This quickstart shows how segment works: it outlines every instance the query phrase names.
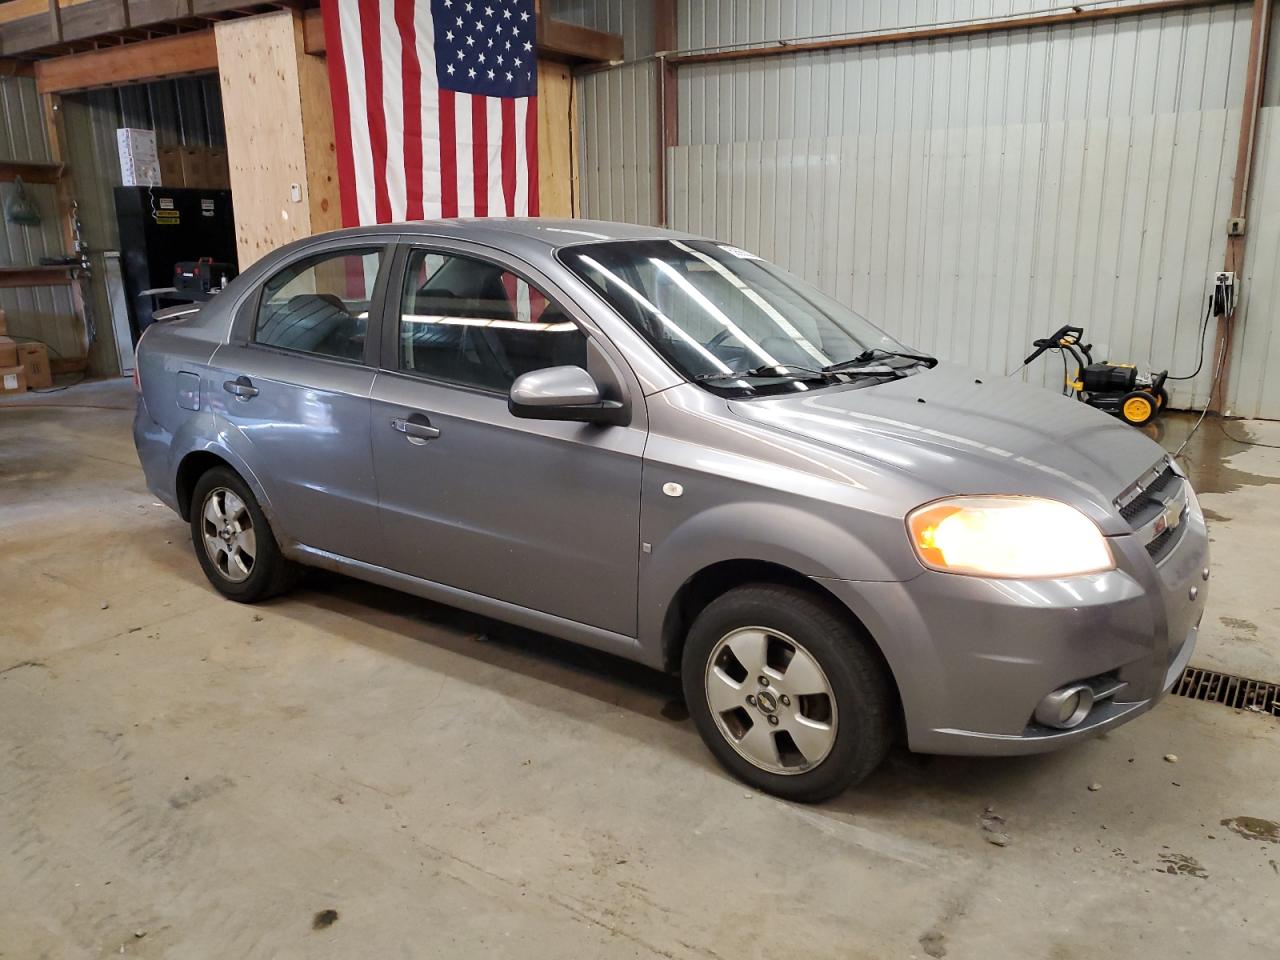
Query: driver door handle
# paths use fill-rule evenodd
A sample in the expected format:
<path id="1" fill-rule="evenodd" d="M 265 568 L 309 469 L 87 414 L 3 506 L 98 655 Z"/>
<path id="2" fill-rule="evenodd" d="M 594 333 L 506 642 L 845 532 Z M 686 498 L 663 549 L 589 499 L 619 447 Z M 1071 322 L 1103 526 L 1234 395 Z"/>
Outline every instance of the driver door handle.
<path id="1" fill-rule="evenodd" d="M 438 438 L 441 433 L 440 429 L 433 426 L 427 418 L 421 415 L 414 415 L 408 418 L 396 418 L 391 421 L 391 427 L 395 430 L 404 434 L 409 442 L 419 446 L 430 439 Z"/>
<path id="2" fill-rule="evenodd" d="M 233 380 L 224 381 L 223 388 L 240 400 L 247 400 L 258 395 L 259 391 L 248 377 L 243 375 Z"/>

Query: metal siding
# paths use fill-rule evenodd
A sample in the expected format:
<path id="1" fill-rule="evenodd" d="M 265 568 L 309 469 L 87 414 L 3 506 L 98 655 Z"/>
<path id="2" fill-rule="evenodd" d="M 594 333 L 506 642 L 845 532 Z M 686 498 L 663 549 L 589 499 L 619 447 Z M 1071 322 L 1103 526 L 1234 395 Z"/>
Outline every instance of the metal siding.
<path id="1" fill-rule="evenodd" d="M 19 339 L 35 339 L 47 343 L 53 356 L 78 353 L 73 303 L 68 287 L 0 288 L 0 306 L 7 311 L 9 335 Z M 0 78 L 0 160 L 46 163 L 51 160 L 41 104 L 33 79 L 17 77 Z M 64 252 L 55 187 L 48 185 L 25 184 L 26 193 L 40 212 L 41 224 L 33 227 L 14 225 L 0 219 L 0 265 L 15 266 L 37 264 L 43 256 L 60 256 Z M 0 184 L 0 210 L 13 191 L 13 184 Z"/>
<path id="2" fill-rule="evenodd" d="M 1229 405 L 1232 413 L 1240 416 L 1280 418 L 1280 342 L 1280 168 L 1280 107 L 1267 107 L 1261 111 L 1258 148 L 1255 154 L 1250 205 L 1249 233 L 1241 280 L 1241 306 L 1237 313 L 1237 328 L 1234 335 Z"/>
<path id="3" fill-rule="evenodd" d="M 1016 369 L 1032 340 L 1067 322 L 1083 325 L 1102 355 L 1183 373 L 1194 369 L 1210 276 L 1222 267 L 1249 30 L 1249 6 L 1236 4 L 1110 22 L 681 68 L 679 141 L 670 162 L 672 226 L 721 237 L 779 261 L 921 349 L 998 373 Z M 680 3 L 679 36 L 681 48 L 907 25 L 1045 8 L 1043 3 L 765 3 L 761 0 Z M 634 177 L 634 153 L 614 159 L 620 138 L 595 139 L 601 131 L 640 110 L 598 75 L 582 102 L 604 119 L 584 132 L 584 152 L 596 165 L 584 191 L 587 211 L 633 220 L 631 207 L 597 202 L 620 187 L 614 171 Z M 1246 413 L 1280 417 L 1280 386 L 1259 387 L 1266 349 L 1258 348 L 1232 376 L 1233 406 Z M 1240 345 L 1266 342 L 1275 352 L 1276 297 L 1256 289 Z M 1264 181 L 1262 166 L 1280 164 L 1280 142 L 1269 141 L 1260 159 L 1252 210 L 1280 209 L 1280 170 Z M 1280 258 L 1280 239 L 1253 223 L 1248 256 L 1264 285 Z M 1194 381 L 1172 384 L 1175 405 L 1201 405 L 1208 396 L 1210 370 Z M 1019 376 L 1056 388 L 1062 372 L 1042 360 Z M 1279 123 L 1265 127 L 1274 141 Z M 607 89 L 609 103 L 592 99 Z"/>
<path id="4" fill-rule="evenodd" d="M 587 74 L 577 79 L 581 153 L 579 165 L 583 215 L 590 218 L 648 224 L 658 223 L 657 198 L 658 194 L 657 171 L 653 158 L 660 147 L 657 128 L 656 61 L 646 60 L 607 71 Z"/>

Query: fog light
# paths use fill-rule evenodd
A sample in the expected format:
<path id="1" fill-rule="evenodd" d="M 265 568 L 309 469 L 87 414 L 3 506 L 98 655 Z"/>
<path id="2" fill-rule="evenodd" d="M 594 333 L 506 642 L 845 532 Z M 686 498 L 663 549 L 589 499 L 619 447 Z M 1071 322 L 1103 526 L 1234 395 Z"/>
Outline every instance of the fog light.
<path id="1" fill-rule="evenodd" d="M 1059 729 L 1071 729 L 1082 723 L 1092 709 L 1094 702 L 1094 696 L 1091 688 L 1084 684 L 1073 684 L 1052 692 L 1042 699 L 1034 714 L 1036 721 L 1042 725 Z"/>

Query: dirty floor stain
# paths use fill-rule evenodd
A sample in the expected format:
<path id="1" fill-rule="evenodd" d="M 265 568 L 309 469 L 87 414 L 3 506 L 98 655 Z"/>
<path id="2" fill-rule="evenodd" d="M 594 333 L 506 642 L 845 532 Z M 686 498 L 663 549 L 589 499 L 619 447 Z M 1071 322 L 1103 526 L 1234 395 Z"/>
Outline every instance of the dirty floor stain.
<path id="1" fill-rule="evenodd" d="M 1239 816 L 1222 820 L 1221 824 L 1239 835 L 1249 839 L 1263 842 L 1280 843 L 1280 824 L 1274 821 L 1247 816 Z"/>
<path id="2" fill-rule="evenodd" d="M 1209 876 L 1202 865 L 1195 858 L 1188 855 L 1173 853 L 1160 854 L 1156 871 L 1179 876 L 1188 876 L 1200 879 L 1208 879 Z"/>

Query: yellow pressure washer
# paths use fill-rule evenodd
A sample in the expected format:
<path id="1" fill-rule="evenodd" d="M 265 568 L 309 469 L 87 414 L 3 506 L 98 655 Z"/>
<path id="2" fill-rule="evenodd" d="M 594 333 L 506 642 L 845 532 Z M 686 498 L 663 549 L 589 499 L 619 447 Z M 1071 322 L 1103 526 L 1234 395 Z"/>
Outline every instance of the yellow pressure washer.
<path id="1" fill-rule="evenodd" d="M 1063 354 L 1065 371 L 1068 352 L 1075 360 L 1077 368 L 1074 377 L 1066 374 L 1063 392 L 1101 410 L 1119 417 L 1133 426 L 1142 426 L 1150 422 L 1167 406 L 1169 398 L 1164 386 L 1168 376 L 1167 369 L 1150 377 L 1140 376 L 1135 365 L 1105 361 L 1095 362 L 1092 355 L 1092 345 L 1083 343 L 1083 327 L 1063 326 L 1048 337 L 1033 341 L 1034 351 L 1024 362 L 1025 367 L 1047 351 L 1056 350 Z"/>

